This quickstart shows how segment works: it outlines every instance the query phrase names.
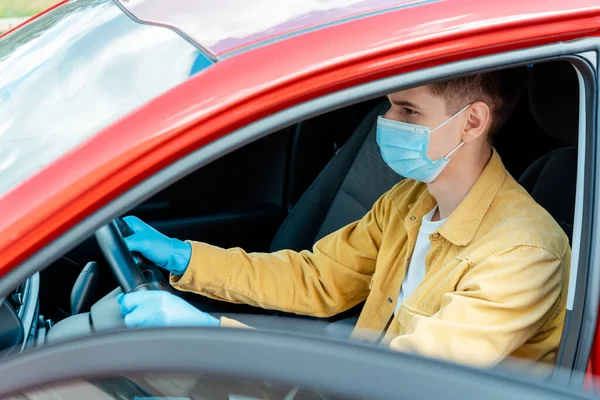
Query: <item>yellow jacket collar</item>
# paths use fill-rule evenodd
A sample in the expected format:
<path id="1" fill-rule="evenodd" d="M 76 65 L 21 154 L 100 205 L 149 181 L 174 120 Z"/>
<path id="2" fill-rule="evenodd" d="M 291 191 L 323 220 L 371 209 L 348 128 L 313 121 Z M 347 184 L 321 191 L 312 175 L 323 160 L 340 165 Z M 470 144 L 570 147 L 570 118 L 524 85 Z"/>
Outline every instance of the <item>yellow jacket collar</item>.
<path id="1" fill-rule="evenodd" d="M 465 246 L 472 240 L 492 202 L 498 193 L 506 177 L 506 171 L 500 158 L 495 149 L 493 149 L 493 153 L 491 158 L 484 170 L 459 206 L 452 213 L 446 222 L 440 227 L 439 232 L 443 237 L 452 243 L 457 246 Z M 436 202 L 435 198 L 431 194 L 426 190 L 411 207 L 411 211 L 420 218 L 428 213 L 435 206 Z"/>

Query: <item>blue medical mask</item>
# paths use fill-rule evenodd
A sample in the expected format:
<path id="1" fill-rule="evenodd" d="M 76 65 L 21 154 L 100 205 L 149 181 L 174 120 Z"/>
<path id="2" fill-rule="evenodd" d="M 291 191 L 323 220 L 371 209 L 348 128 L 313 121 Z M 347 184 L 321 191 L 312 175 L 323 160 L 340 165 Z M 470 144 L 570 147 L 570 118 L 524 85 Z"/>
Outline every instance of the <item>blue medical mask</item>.
<path id="1" fill-rule="evenodd" d="M 428 127 L 392 120 L 379 116 L 377 123 L 377 141 L 384 161 L 397 173 L 403 177 L 427 183 L 434 181 L 450 161 L 449 157 L 457 151 L 464 143 L 464 140 L 444 157 L 434 161 L 427 156 L 427 152 L 430 139 L 430 134 L 445 125 L 468 108 L 470 104 L 430 131 Z"/>

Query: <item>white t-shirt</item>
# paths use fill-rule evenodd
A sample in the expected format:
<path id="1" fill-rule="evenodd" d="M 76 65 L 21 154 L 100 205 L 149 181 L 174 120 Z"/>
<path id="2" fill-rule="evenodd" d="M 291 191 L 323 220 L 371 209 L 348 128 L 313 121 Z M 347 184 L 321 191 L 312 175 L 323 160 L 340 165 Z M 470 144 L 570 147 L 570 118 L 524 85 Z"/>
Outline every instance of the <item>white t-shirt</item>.
<path id="1" fill-rule="evenodd" d="M 431 246 L 429 236 L 437 231 L 446 221 L 446 219 L 433 222 L 431 220 L 438 207 L 436 205 L 428 214 L 423 217 L 422 222 L 416 241 L 414 250 L 404 279 L 401 287 L 395 312 L 396 314 L 404 300 L 408 298 L 424 279 L 425 275 L 425 265 L 426 255 L 429 251 Z"/>

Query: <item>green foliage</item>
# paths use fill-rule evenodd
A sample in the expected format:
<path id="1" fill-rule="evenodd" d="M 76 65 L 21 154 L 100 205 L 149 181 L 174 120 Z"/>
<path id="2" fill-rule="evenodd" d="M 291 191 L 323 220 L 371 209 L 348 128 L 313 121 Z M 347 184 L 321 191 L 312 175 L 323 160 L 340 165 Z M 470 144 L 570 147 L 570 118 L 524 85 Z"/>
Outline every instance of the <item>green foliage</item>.
<path id="1" fill-rule="evenodd" d="M 16 31 L 0 39 L 0 62 L 14 51 L 20 46 L 35 40 L 46 31 L 61 22 L 64 18 L 77 13 L 87 8 L 96 7 L 106 7 L 114 4 L 109 0 L 72 0 L 57 9 L 42 16 L 33 23 L 27 24 Z"/>
<path id="2" fill-rule="evenodd" d="M 0 0 L 0 18 L 14 18 L 31 16 L 36 14 L 57 3 L 59 0 Z"/>

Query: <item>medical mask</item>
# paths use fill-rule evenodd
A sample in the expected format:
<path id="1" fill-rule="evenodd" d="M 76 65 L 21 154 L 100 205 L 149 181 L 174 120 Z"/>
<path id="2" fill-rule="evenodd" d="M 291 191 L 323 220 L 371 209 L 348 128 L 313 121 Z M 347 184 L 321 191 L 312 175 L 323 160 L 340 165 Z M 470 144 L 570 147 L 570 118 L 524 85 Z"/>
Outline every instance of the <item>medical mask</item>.
<path id="1" fill-rule="evenodd" d="M 377 123 L 377 140 L 383 160 L 397 173 L 403 177 L 427 183 L 434 181 L 450 161 L 449 157 L 457 151 L 464 143 L 464 140 L 444 157 L 434 161 L 427 156 L 427 152 L 431 134 L 449 122 L 468 108 L 470 104 L 432 130 L 428 127 L 392 120 L 379 116 Z"/>

